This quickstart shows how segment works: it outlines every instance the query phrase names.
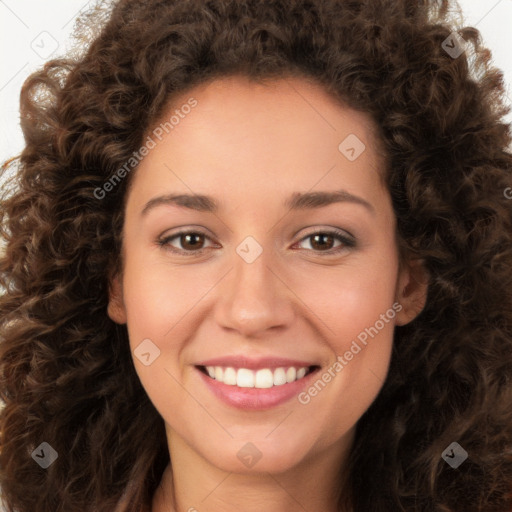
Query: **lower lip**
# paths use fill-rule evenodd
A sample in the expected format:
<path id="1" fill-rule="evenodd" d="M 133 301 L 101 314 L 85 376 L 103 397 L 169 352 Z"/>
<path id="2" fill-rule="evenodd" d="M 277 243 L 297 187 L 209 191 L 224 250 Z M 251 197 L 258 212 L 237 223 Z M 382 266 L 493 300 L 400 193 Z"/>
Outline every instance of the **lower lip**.
<path id="1" fill-rule="evenodd" d="M 206 385 L 220 400 L 229 405 L 240 409 L 251 410 L 263 410 L 275 407 L 297 396 L 308 383 L 313 376 L 317 373 L 318 369 L 316 369 L 301 379 L 294 381 L 294 382 L 268 388 L 244 388 L 233 385 L 227 385 L 209 377 L 200 370 L 196 368 Z"/>

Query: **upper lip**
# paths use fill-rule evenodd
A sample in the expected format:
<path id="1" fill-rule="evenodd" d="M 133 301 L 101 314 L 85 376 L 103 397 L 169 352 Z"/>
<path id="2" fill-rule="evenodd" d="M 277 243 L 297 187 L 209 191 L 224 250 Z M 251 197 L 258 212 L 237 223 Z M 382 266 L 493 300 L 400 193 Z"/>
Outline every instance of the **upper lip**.
<path id="1" fill-rule="evenodd" d="M 215 366 L 239 368 L 255 369 L 287 367 L 294 367 L 298 368 L 305 367 L 316 366 L 315 363 L 286 358 L 276 357 L 269 357 L 251 358 L 244 356 L 235 356 L 233 355 L 214 358 L 202 361 L 196 364 L 196 366 Z"/>

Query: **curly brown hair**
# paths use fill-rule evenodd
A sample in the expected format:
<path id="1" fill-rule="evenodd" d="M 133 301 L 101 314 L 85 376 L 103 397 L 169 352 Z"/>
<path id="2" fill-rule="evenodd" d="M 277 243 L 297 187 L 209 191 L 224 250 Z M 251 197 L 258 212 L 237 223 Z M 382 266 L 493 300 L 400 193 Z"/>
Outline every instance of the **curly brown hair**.
<path id="1" fill-rule="evenodd" d="M 164 424 L 138 379 L 131 356 L 126 326 L 114 323 L 107 315 L 109 278 L 120 269 L 124 199 L 135 170 L 99 201 L 96 191 L 138 150 L 148 129 L 163 113 L 173 95 L 208 80 L 241 72 L 254 81 L 291 76 L 313 77 L 330 95 L 374 118 L 389 161 L 385 176 L 396 213 L 399 242 L 403 252 L 423 260 L 430 276 L 426 307 L 412 324 L 396 328 L 390 373 L 378 397 L 359 421 L 350 457 L 350 503 L 354 511 L 511 512 L 512 504 L 512 203 L 503 192 L 512 186 L 511 131 L 505 121 L 503 74 L 490 66 L 490 54 L 474 27 L 454 28 L 450 14 L 458 5 L 444 0 L 119 0 L 83 56 L 50 61 L 26 80 L 21 93 L 21 122 L 27 146 L 16 161 L 4 164 L 2 176 L 17 162 L 16 173 L 4 184 L 0 214 L 0 227 L 6 250 L 0 259 L 0 284 L 6 289 L 0 300 L 0 393 L 5 406 L 0 415 L 0 482 L 8 512 L 99 512 L 147 510 L 169 459 Z M 44 440 L 62 456 L 45 471 L 33 462 L 30 454 Z M 454 439 L 466 449 L 470 457 L 455 471 L 440 456 Z M 448 53 L 443 43 L 456 30 L 469 46 L 457 59 Z"/>

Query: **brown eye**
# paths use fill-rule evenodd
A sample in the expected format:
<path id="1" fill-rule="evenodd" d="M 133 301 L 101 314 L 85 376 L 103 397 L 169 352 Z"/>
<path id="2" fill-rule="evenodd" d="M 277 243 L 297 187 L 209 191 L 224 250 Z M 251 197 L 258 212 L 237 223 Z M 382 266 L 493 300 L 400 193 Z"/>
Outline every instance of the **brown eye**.
<path id="1" fill-rule="evenodd" d="M 308 234 L 298 243 L 301 244 L 308 240 L 310 246 L 305 248 L 319 253 L 322 252 L 329 254 L 334 254 L 349 248 L 355 247 L 356 243 L 349 235 L 342 231 L 336 231 L 319 231 Z"/>
<path id="2" fill-rule="evenodd" d="M 201 232 L 189 231 L 182 231 L 158 240 L 158 245 L 172 252 L 179 253 L 198 254 L 209 247 L 204 244 L 211 239 L 208 236 Z"/>
<path id="3" fill-rule="evenodd" d="M 188 234 L 183 234 L 179 235 L 180 242 L 183 249 L 188 250 L 200 249 L 204 243 L 204 235 L 197 233 L 192 233 Z"/>
<path id="4" fill-rule="evenodd" d="M 333 236 L 329 234 L 323 233 L 315 234 L 308 237 L 313 241 L 311 245 L 314 249 L 323 250 L 328 250 L 332 248 L 335 240 Z"/>

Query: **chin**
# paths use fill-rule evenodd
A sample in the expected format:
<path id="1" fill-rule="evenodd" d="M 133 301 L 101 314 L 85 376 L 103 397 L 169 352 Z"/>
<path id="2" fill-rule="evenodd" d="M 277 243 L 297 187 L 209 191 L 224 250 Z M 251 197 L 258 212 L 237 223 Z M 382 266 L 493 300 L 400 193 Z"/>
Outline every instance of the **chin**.
<path id="1" fill-rule="evenodd" d="M 269 439 L 247 436 L 241 441 L 242 435 L 236 440 L 232 440 L 230 446 L 226 446 L 221 450 L 206 454 L 210 462 L 223 471 L 243 474 L 270 473 L 274 474 L 286 472 L 301 464 L 307 456 L 307 446 L 297 438 L 294 443 L 281 438 Z M 232 456 L 226 456 L 229 452 Z"/>

